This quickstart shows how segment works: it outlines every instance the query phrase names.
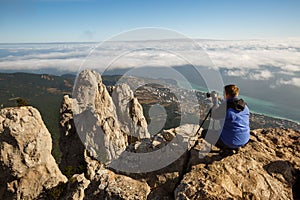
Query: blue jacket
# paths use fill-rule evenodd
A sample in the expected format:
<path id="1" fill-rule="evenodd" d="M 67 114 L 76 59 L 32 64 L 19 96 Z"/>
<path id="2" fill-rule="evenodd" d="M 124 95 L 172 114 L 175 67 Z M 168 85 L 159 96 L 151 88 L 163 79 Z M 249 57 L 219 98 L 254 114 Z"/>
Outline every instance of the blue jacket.
<path id="1" fill-rule="evenodd" d="M 249 119 L 250 113 L 248 108 L 246 104 L 242 99 L 233 98 L 228 100 L 221 104 L 219 108 L 212 112 L 212 117 L 216 119 L 222 119 L 224 123 L 221 133 L 220 138 L 224 144 L 232 148 L 236 148 L 240 147 L 244 145 L 249 141 L 250 135 Z"/>

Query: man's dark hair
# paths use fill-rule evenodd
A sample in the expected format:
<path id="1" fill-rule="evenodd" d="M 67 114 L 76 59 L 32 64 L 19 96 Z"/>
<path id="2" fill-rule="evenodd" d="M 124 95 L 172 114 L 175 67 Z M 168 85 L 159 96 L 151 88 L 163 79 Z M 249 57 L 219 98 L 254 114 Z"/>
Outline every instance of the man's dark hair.
<path id="1" fill-rule="evenodd" d="M 226 94 L 232 96 L 230 97 L 234 97 L 238 96 L 239 92 L 239 88 L 235 85 L 233 84 L 229 84 L 231 85 L 226 85 L 224 88 Z"/>

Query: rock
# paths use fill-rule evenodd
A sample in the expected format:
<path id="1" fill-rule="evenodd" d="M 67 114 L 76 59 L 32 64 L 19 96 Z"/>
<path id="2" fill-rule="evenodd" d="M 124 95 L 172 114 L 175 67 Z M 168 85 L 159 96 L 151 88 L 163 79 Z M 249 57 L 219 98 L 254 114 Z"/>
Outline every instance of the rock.
<path id="1" fill-rule="evenodd" d="M 121 131 L 116 112 L 115 106 L 105 86 L 102 82 L 101 76 L 96 71 L 84 70 L 78 75 L 73 94 L 73 101 L 72 105 L 74 120 L 78 134 L 83 142 L 90 155 L 105 164 L 109 164 L 112 160 L 117 158 L 125 149 L 127 145 L 127 135 Z"/>
<path id="2" fill-rule="evenodd" d="M 147 128 L 147 123 L 143 113 L 143 109 L 139 102 L 138 101 L 136 97 L 135 99 L 133 92 L 127 84 L 121 83 L 123 84 L 116 85 L 114 89 L 113 88 L 112 97 L 113 101 L 116 107 L 117 114 L 119 121 L 120 122 L 122 131 L 128 135 L 128 136 L 132 136 L 138 139 L 149 138 L 150 138 L 150 135 Z"/>
<path id="3" fill-rule="evenodd" d="M 218 155 L 209 154 L 204 158 L 194 159 L 198 155 L 195 149 L 192 154 L 194 158 L 190 160 L 190 164 L 191 168 L 190 172 L 186 174 L 174 193 L 176 199 L 292 199 L 296 192 L 293 186 L 299 179 L 296 175 L 300 168 L 300 133 L 292 130 L 278 129 L 269 129 L 265 130 L 256 130 L 251 133 L 251 140 L 245 147 L 240 149 L 238 153 L 224 158 Z"/>
<path id="4" fill-rule="evenodd" d="M 61 161 L 59 165 L 63 172 L 68 168 L 72 167 L 73 170 L 83 166 L 85 166 L 84 156 L 84 152 L 85 148 L 77 133 L 73 118 L 72 103 L 73 100 L 67 95 L 65 95 L 60 109 L 60 120 L 59 124 L 60 128 L 60 136 L 59 143 L 62 154 L 62 156 Z M 78 174 L 78 170 L 74 170 L 77 172 Z"/>
<path id="5" fill-rule="evenodd" d="M 89 185 L 91 181 L 85 178 L 84 174 L 75 174 L 69 181 L 67 186 L 65 194 L 61 197 L 61 199 L 66 200 L 83 200 L 85 197 L 85 190 Z"/>
<path id="6" fill-rule="evenodd" d="M 132 144 L 120 155 L 118 159 L 113 160 L 109 166 L 114 169 L 121 172 L 128 173 L 144 173 L 156 171 L 161 169 L 176 161 L 182 155 L 191 147 L 196 140 L 194 136 L 199 125 L 191 125 L 187 124 L 176 128 L 172 130 L 176 136 L 172 141 L 168 142 L 158 135 L 154 138 L 142 140 Z M 157 138 L 161 138 L 160 144 L 157 145 L 158 141 L 156 141 Z"/>
<path id="7" fill-rule="evenodd" d="M 173 140 L 175 136 L 174 131 L 164 130 L 161 135 L 162 135 L 165 140 L 169 142 L 169 141 Z"/>
<path id="8" fill-rule="evenodd" d="M 129 168 L 126 175 L 134 179 L 146 181 L 151 188 L 151 192 L 148 197 L 148 199 L 173 199 L 173 194 L 174 190 L 185 173 L 189 158 L 188 150 L 190 150 L 195 143 L 196 139 L 194 136 L 199 126 L 197 125 L 186 124 L 179 127 L 164 131 L 158 134 L 150 140 L 143 140 L 131 145 L 131 150 L 136 154 L 127 154 L 121 155 L 119 159 L 125 157 L 124 159 L 128 158 L 128 162 L 121 163 L 123 168 L 127 163 Z M 168 140 L 170 140 L 171 134 L 173 137 L 172 141 L 168 141 L 162 136 L 167 134 L 169 135 Z M 133 162 L 133 157 L 137 155 L 136 162 Z M 158 139 L 160 143 L 157 147 Z M 137 171 L 141 173 L 133 173 Z"/>
<path id="9" fill-rule="evenodd" d="M 113 91 L 115 88 L 115 86 L 109 85 L 110 86 L 106 86 L 107 90 L 110 95 L 111 96 L 113 92 Z"/>
<path id="10" fill-rule="evenodd" d="M 147 127 L 147 123 L 143 114 L 143 110 L 137 99 L 134 97 L 132 92 L 128 85 L 124 84 L 117 85 L 116 87 L 108 87 L 112 97 L 110 97 L 106 88 L 102 82 L 101 77 L 97 72 L 86 70 L 79 74 L 74 92 L 74 98 L 72 99 L 65 95 L 60 111 L 61 115 L 60 124 L 61 135 L 60 142 L 60 146 L 63 153 L 61 167 L 63 169 L 69 166 L 75 167 L 84 165 L 83 153 L 84 147 L 87 147 L 89 154 L 103 163 L 108 164 L 114 159 L 116 159 L 125 148 L 129 137 L 131 142 L 144 139 L 150 137 Z M 76 129 L 79 130 L 77 134 Z"/>
<path id="11" fill-rule="evenodd" d="M 0 172 L 0 199 L 34 199 L 41 193 L 43 189 L 49 189 L 55 186 L 60 182 L 66 182 L 67 178 L 61 173 L 51 153 L 52 145 L 52 141 L 51 136 L 43 122 L 39 112 L 34 107 L 21 107 L 17 108 L 9 108 L 1 109 L 0 114 Z"/>
<path id="12" fill-rule="evenodd" d="M 85 199 L 117 199 L 132 200 L 136 200 L 140 199 L 142 200 L 146 200 L 148 195 L 150 192 L 150 187 L 145 182 L 139 181 L 123 175 L 117 174 L 110 170 L 105 168 L 102 164 L 95 160 L 87 156 L 86 157 L 86 162 L 88 163 L 87 172 L 87 178 L 92 181 L 85 190 Z"/>
<path id="13" fill-rule="evenodd" d="M 194 145 L 197 140 L 196 133 L 199 127 L 198 125 L 189 124 L 185 124 L 178 127 L 167 130 L 162 130 L 162 132 L 157 134 L 152 138 L 150 139 L 146 139 L 138 141 L 129 146 L 128 150 L 137 153 L 146 153 L 158 150 L 168 145 L 172 145 L 175 147 L 170 150 L 174 151 L 177 150 L 176 155 L 177 158 L 185 152 L 191 149 Z"/>

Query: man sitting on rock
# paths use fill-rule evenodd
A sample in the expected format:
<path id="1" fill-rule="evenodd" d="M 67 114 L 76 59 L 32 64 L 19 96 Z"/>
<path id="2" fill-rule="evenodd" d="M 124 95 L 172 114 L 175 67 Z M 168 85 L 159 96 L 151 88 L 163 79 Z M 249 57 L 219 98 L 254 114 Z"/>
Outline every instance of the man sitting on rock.
<path id="1" fill-rule="evenodd" d="M 230 153 L 231 155 L 233 152 L 233 150 L 236 150 L 240 147 L 244 146 L 248 142 L 250 137 L 249 118 L 250 113 L 248 108 L 246 104 L 243 99 L 238 99 L 239 89 L 236 85 L 226 85 L 224 88 L 224 101 L 219 107 L 215 108 L 213 106 L 211 113 L 211 118 L 216 120 L 220 120 L 222 126 L 223 122 L 224 123 L 223 127 L 219 130 L 203 130 L 201 138 L 205 138 L 205 140 L 212 144 L 216 144 L 217 147 L 223 150 L 222 152 L 226 154 Z"/>

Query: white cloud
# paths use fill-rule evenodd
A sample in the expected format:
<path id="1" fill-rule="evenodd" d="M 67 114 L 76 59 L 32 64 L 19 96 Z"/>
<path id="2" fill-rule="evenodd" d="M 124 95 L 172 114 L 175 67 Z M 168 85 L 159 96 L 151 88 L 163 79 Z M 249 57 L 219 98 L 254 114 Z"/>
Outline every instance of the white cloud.
<path id="1" fill-rule="evenodd" d="M 229 76 L 239 77 L 243 77 L 247 75 L 247 71 L 246 70 L 236 69 L 232 69 L 234 70 L 230 70 L 226 71 L 226 75 Z"/>
<path id="2" fill-rule="evenodd" d="M 292 77 L 294 78 L 291 78 L 291 80 L 288 80 L 280 79 L 279 82 L 280 85 L 292 85 L 298 87 L 300 87 L 300 78 L 296 77 Z"/>
<path id="3" fill-rule="evenodd" d="M 262 66 L 269 66 L 276 67 L 284 71 L 299 70 L 300 62 L 300 40 L 298 41 L 265 41 L 215 41 L 209 42 L 204 45 L 208 53 L 215 64 L 219 67 L 224 67 L 228 69 L 241 68 L 254 69 L 258 69 Z"/>
<path id="4" fill-rule="evenodd" d="M 273 77 L 273 75 L 270 71 L 266 70 L 262 70 L 258 71 L 250 72 L 249 77 L 250 79 L 255 80 L 268 80 Z"/>
<path id="5" fill-rule="evenodd" d="M 298 66 L 289 64 L 285 66 L 284 69 L 288 72 L 296 72 L 300 71 L 300 65 L 298 65 Z"/>
<path id="6" fill-rule="evenodd" d="M 243 68 L 245 69 L 229 69 L 225 71 L 225 75 L 235 77 L 239 77 L 244 79 L 259 80 L 268 80 L 274 77 L 273 73 L 270 71 L 265 69 L 263 70 L 253 69 L 249 69 Z"/>
<path id="7" fill-rule="evenodd" d="M 195 64 L 226 69 L 227 76 L 233 76 L 247 78 L 254 80 L 267 80 L 278 76 L 293 77 L 300 71 L 300 38 L 291 40 L 287 39 L 283 40 L 258 40 L 230 41 L 196 40 L 197 44 L 201 46 L 205 51 L 199 51 L 196 44 L 192 44 L 187 40 L 138 41 L 132 42 L 110 42 L 99 45 L 86 60 L 84 67 L 95 67 L 100 69 L 104 69 L 110 64 L 117 67 L 148 66 L 170 66 L 187 64 L 186 59 Z M 95 43 L 67 43 L 65 44 L 56 44 L 0 45 L 0 69 L 11 69 L 15 70 L 28 69 L 55 68 L 72 71 L 76 72 L 86 57 L 97 44 Z M 282 84 L 294 84 L 298 81 L 291 78 L 291 81 L 276 81 Z M 133 49 L 137 49 L 134 51 L 129 51 Z M 214 67 L 211 62 L 215 65 Z"/>

